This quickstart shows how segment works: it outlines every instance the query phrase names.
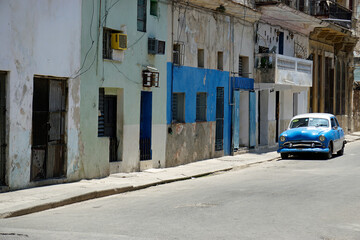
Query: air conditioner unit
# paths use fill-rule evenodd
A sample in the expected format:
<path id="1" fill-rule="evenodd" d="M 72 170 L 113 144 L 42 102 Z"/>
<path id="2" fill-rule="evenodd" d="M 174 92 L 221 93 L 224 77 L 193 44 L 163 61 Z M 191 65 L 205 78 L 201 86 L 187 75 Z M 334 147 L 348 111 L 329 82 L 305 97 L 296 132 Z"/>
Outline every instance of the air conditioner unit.
<path id="1" fill-rule="evenodd" d="M 111 36 L 111 47 L 112 49 L 121 50 L 126 50 L 127 48 L 127 34 L 119 33 L 112 33 Z"/>
<path id="2" fill-rule="evenodd" d="M 154 38 L 148 38 L 148 53 L 151 54 L 159 54 L 164 55 L 165 53 L 165 41 L 161 41 Z"/>

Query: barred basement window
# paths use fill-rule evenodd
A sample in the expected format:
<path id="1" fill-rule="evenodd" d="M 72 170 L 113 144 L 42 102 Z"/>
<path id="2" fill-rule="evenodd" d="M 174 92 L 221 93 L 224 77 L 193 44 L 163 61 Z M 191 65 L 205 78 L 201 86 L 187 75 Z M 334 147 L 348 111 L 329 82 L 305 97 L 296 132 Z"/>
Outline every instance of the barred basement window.
<path id="1" fill-rule="evenodd" d="M 172 118 L 173 122 L 181 122 L 181 123 L 185 122 L 185 93 L 173 93 L 172 100 Z"/>
<path id="2" fill-rule="evenodd" d="M 207 103 L 207 94 L 202 92 L 198 92 L 196 98 L 196 121 L 206 121 Z"/>

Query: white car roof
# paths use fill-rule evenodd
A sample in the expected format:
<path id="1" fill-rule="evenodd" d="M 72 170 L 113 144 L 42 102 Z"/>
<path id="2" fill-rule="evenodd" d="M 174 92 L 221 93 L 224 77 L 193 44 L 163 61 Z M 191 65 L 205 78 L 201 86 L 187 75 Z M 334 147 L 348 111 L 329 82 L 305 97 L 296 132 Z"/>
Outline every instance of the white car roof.
<path id="1" fill-rule="evenodd" d="M 305 114 L 302 114 L 294 116 L 293 119 L 302 118 L 324 118 L 328 119 L 332 117 L 334 117 L 334 115 L 333 114 L 323 113 L 309 113 Z"/>

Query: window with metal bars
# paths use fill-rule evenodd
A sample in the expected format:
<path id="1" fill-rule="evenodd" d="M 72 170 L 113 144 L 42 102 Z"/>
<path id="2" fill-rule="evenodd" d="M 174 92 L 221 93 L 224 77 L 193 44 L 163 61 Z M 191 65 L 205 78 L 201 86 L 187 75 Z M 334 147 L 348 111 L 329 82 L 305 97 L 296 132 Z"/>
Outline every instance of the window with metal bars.
<path id="1" fill-rule="evenodd" d="M 173 122 L 177 122 L 181 123 L 185 122 L 185 93 L 173 93 L 172 98 L 172 118 Z"/>
<path id="2" fill-rule="evenodd" d="M 142 32 L 146 32 L 146 18 L 147 12 L 146 10 L 147 0 L 138 0 L 137 3 L 137 30 Z"/>
<path id="3" fill-rule="evenodd" d="M 6 161 L 5 157 L 6 145 L 6 129 L 5 131 L 6 125 L 6 104 L 5 77 L 5 73 L 0 73 L 0 186 L 5 184 L 5 178 L 6 170 L 5 172 Z"/>
<path id="4" fill-rule="evenodd" d="M 223 138 L 224 118 L 224 88 L 222 87 L 217 87 L 216 100 L 216 125 L 215 144 L 215 151 L 219 151 L 223 150 Z"/>
<path id="5" fill-rule="evenodd" d="M 99 98 L 98 115 L 98 136 L 101 137 L 105 136 L 105 127 L 104 110 L 104 88 L 99 88 Z"/>
<path id="6" fill-rule="evenodd" d="M 111 59 L 111 29 L 103 28 L 103 59 Z"/>
<path id="7" fill-rule="evenodd" d="M 196 98 L 196 121 L 206 121 L 207 103 L 207 94 L 203 92 L 198 92 Z"/>
<path id="8" fill-rule="evenodd" d="M 120 31 L 116 30 L 107 28 L 103 28 L 103 59 L 113 59 L 112 53 L 111 40 L 111 35 L 115 33 L 123 33 Z"/>
<path id="9" fill-rule="evenodd" d="M 184 43 L 182 42 L 178 42 L 173 44 L 173 63 L 176 65 L 183 65 L 184 55 Z"/>

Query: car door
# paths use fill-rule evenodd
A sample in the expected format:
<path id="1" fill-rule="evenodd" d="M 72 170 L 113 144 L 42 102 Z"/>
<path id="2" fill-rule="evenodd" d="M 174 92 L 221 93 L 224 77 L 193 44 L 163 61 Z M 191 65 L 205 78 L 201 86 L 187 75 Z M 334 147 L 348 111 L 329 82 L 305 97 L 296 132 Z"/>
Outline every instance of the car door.
<path id="1" fill-rule="evenodd" d="M 332 116 L 330 119 L 331 125 L 331 135 L 333 139 L 332 138 L 333 142 L 333 147 L 334 149 L 332 150 L 337 151 L 339 148 L 339 138 L 338 125 L 337 125 L 335 120 Z"/>
<path id="2" fill-rule="evenodd" d="M 334 118 L 335 122 L 337 126 L 338 138 L 338 150 L 341 150 L 343 146 L 345 138 L 345 135 L 343 130 L 340 126 L 337 119 L 336 118 L 335 116 Z"/>

